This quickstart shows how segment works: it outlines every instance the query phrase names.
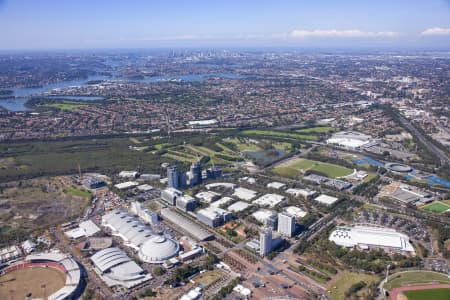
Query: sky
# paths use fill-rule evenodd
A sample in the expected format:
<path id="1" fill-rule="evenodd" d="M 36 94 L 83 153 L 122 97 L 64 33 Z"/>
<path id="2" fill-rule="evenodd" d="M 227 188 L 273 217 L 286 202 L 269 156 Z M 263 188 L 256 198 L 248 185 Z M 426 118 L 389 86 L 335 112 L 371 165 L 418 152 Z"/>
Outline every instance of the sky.
<path id="1" fill-rule="evenodd" d="M 0 0 L 0 50 L 91 49 L 106 49 L 156 48 L 175 47 L 184 48 L 201 47 L 244 48 L 248 47 L 331 48 L 415 49 L 450 50 L 450 0 L 277 0 L 81 0 Z"/>

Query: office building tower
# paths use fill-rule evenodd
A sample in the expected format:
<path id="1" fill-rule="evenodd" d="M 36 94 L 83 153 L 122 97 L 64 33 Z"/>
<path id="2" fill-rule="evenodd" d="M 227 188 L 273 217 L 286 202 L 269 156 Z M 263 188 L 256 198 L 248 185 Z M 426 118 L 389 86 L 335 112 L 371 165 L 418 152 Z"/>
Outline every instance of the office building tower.
<path id="1" fill-rule="evenodd" d="M 295 230 L 296 221 L 294 216 L 291 215 L 286 213 L 278 213 L 278 232 L 282 235 L 290 237 L 294 234 Z"/>
<path id="2" fill-rule="evenodd" d="M 272 251 L 272 229 L 268 228 L 264 228 L 262 232 L 260 234 L 260 256 L 264 257 L 265 256 Z"/>

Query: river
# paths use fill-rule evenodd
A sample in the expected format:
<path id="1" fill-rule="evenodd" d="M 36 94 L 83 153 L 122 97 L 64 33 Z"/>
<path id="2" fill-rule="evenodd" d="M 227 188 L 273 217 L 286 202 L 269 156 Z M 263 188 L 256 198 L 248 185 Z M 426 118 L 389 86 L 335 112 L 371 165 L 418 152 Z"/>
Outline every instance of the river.
<path id="1" fill-rule="evenodd" d="M 249 77 L 244 75 L 229 73 L 205 73 L 203 74 L 171 75 L 167 75 L 146 77 L 142 79 L 134 79 L 117 77 L 101 76 L 98 75 L 90 76 L 86 79 L 68 81 L 64 81 L 56 83 L 46 84 L 41 87 L 35 88 L 7 88 L 13 91 L 13 93 L 10 98 L 0 99 L 0 106 L 1 106 L 10 111 L 30 111 L 25 105 L 30 98 L 34 95 L 50 91 L 53 89 L 64 88 L 74 86 L 81 86 L 86 85 L 88 81 L 103 80 L 137 82 L 144 82 L 153 83 L 169 81 L 200 82 L 212 77 L 218 77 L 230 79 L 241 79 Z M 58 98 L 72 100 L 95 101 L 103 99 L 102 97 L 94 96 L 58 96 Z"/>

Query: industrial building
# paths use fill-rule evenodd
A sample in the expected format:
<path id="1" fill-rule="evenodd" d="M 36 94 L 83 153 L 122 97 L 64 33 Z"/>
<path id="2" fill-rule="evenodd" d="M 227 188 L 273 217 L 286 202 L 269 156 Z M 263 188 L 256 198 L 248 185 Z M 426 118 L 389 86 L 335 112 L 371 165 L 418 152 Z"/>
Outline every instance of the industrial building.
<path id="1" fill-rule="evenodd" d="M 197 212 L 197 219 L 202 222 L 209 226 L 214 227 L 220 226 L 232 219 L 233 215 L 229 212 L 220 208 L 216 207 L 207 207 L 209 208 L 202 209 Z"/>
<path id="2" fill-rule="evenodd" d="M 152 276 L 143 270 L 143 269 L 127 256 L 127 254 L 118 248 L 113 247 L 101 250 L 92 256 L 91 260 L 94 265 L 94 270 L 105 283 L 110 287 L 119 286 L 127 288 L 131 288 L 152 279 Z"/>
<path id="3" fill-rule="evenodd" d="M 149 226 L 145 224 L 137 218 L 124 211 L 115 210 L 107 214 L 102 217 L 102 225 L 110 229 L 111 229 L 113 235 L 120 237 L 123 241 L 125 245 L 137 251 L 140 259 L 145 262 L 150 263 L 161 263 L 170 258 L 177 256 L 179 249 L 179 244 L 175 241 L 169 238 L 155 234 Z"/>
<path id="4" fill-rule="evenodd" d="M 329 235 L 329 240 L 334 242 L 338 245 L 345 247 L 352 248 L 357 247 L 362 250 L 377 249 L 383 249 L 389 252 L 397 252 L 405 254 L 411 254 L 415 255 L 415 251 L 413 246 L 409 240 L 409 237 L 404 234 L 400 233 L 393 229 L 383 227 L 367 226 L 358 225 L 354 226 L 339 226 Z"/>
<path id="5" fill-rule="evenodd" d="M 262 206 L 267 206 L 271 208 L 272 208 L 284 201 L 286 199 L 284 196 L 276 194 L 266 194 L 253 201 L 254 204 Z"/>

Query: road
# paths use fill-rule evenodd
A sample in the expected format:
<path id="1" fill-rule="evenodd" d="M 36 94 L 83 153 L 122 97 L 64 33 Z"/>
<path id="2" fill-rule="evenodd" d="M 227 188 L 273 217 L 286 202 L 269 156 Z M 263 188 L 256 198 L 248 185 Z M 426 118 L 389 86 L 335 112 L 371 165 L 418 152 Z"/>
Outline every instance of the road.
<path id="1" fill-rule="evenodd" d="M 441 163 L 441 165 L 450 165 L 450 160 L 444 151 L 435 146 L 434 144 L 429 141 L 427 137 L 426 137 L 415 127 L 407 120 L 402 116 L 399 114 L 395 112 L 396 113 L 401 124 L 405 127 L 433 153 L 438 157 Z"/>

